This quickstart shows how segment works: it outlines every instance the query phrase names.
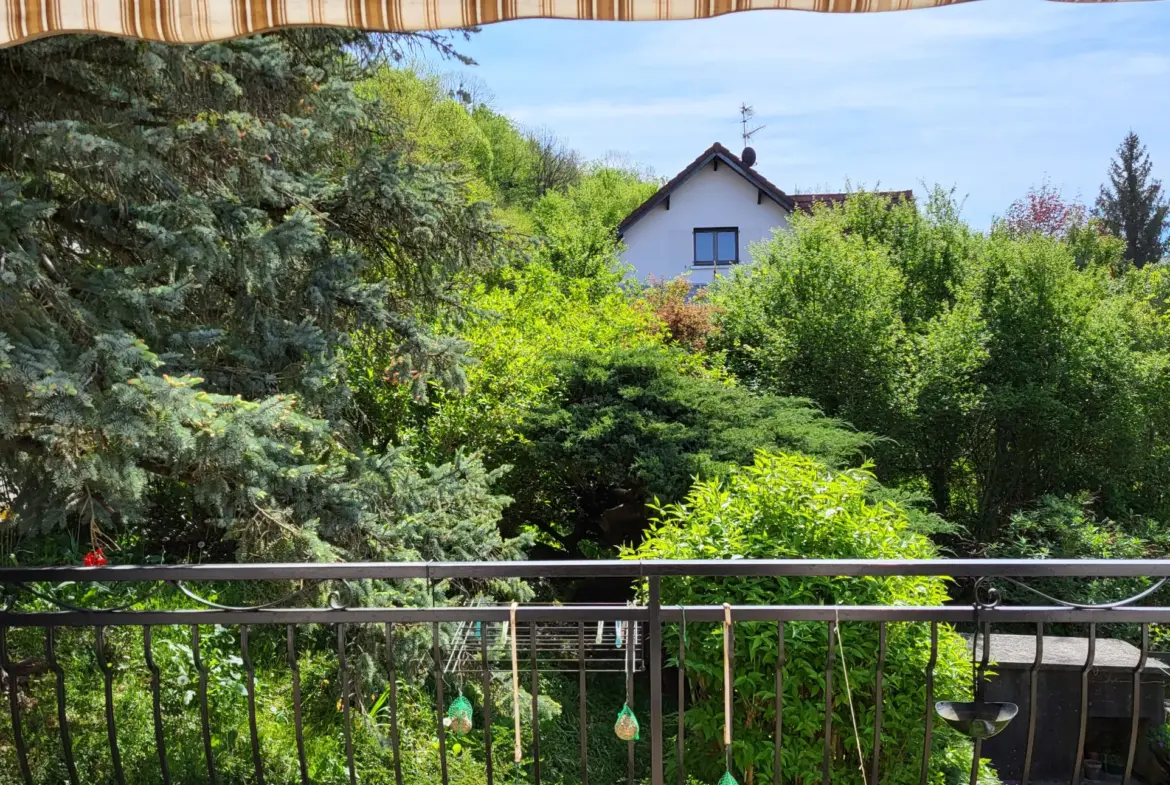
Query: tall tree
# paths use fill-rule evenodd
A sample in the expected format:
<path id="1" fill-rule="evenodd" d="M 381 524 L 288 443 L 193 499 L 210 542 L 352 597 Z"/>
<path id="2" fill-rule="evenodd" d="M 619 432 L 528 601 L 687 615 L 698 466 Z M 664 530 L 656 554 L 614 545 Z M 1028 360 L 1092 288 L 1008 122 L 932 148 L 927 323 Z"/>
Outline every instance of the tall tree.
<path id="1" fill-rule="evenodd" d="M 1109 184 L 1103 185 L 1095 207 L 1108 230 L 1127 242 L 1126 258 L 1138 268 L 1159 260 L 1166 248 L 1165 234 L 1169 207 L 1163 194 L 1161 182 L 1150 177 L 1152 164 L 1144 146 L 1132 130 L 1118 147 L 1117 156 L 1110 164 Z"/>
<path id="2" fill-rule="evenodd" d="M 429 376 L 458 375 L 462 344 L 426 328 L 459 297 L 459 281 L 492 263 L 499 234 L 486 205 L 473 203 L 447 166 L 410 162 L 391 111 L 354 93 L 367 68 L 355 55 L 369 40 L 346 32 L 298 31 L 198 47 L 175 47 L 102 38 L 57 38 L 3 50 L 0 65 L 11 76 L 0 84 L 0 503 L 21 532 L 64 527 L 95 543 L 112 541 L 182 555 L 188 543 L 233 541 L 242 555 L 323 558 L 415 554 L 427 557 L 487 558 L 500 547 L 496 524 L 503 500 L 488 491 L 491 479 L 475 461 L 458 459 L 452 467 L 428 469 L 394 444 L 373 449 L 363 439 L 346 368 L 354 333 L 381 342 L 419 395 Z"/>

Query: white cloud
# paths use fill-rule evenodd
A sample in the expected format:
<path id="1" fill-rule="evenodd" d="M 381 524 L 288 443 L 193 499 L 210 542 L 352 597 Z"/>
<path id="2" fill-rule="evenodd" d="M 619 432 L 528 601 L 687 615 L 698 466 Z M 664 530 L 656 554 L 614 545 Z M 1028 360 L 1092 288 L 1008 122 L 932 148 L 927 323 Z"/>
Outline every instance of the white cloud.
<path id="1" fill-rule="evenodd" d="M 481 40 L 499 30 L 523 30 L 499 50 L 474 54 L 484 65 L 480 72 L 499 97 L 499 107 L 527 125 L 549 125 L 590 157 L 619 148 L 669 177 L 714 140 L 738 144 L 737 107 L 742 100 L 752 104 L 766 129 L 754 139 L 764 174 L 781 186 L 881 181 L 885 187 L 911 187 L 921 181 L 959 184 L 974 220 L 982 223 L 1048 172 L 1069 191 L 1093 195 L 1115 146 L 1130 126 L 1141 132 L 1163 177 L 1170 181 L 1170 95 L 1163 87 L 1170 63 L 1164 44 L 1170 32 L 1170 3 L 1067 4 L 1026 0 L 989 0 L 930 11 L 853 16 L 755 12 L 696 22 L 627 25 L 571 24 L 486 29 Z"/>

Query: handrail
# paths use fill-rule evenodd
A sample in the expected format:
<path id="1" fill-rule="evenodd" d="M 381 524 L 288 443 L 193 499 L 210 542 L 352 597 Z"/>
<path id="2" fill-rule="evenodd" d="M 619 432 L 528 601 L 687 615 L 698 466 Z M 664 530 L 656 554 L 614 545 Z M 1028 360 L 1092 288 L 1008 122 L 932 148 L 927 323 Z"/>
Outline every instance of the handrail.
<path id="1" fill-rule="evenodd" d="M 354 580 L 536 578 L 630 578 L 686 576 L 691 577 L 852 577 L 861 576 L 1038 577 L 1138 577 L 1153 578 L 1170 577 L 1170 560 L 1050 559 L 1042 560 L 1014 559 L 844 560 L 801 559 L 733 560 L 604 560 L 449 562 L 383 562 L 155 565 L 0 567 L 0 584 L 48 581 L 123 581 Z"/>

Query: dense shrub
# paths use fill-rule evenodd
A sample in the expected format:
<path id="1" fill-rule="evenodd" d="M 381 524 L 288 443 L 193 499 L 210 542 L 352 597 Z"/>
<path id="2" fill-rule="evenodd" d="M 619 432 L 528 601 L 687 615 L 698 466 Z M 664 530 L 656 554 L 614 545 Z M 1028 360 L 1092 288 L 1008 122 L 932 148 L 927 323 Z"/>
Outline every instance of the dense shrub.
<path id="1" fill-rule="evenodd" d="M 702 351 L 706 348 L 708 339 L 715 329 L 714 321 L 715 309 L 708 300 L 705 288 L 694 291 L 688 277 L 681 276 L 667 281 L 657 281 L 651 278 L 641 296 L 644 303 L 666 327 L 672 341 L 686 348 L 696 351 Z"/>
<path id="2" fill-rule="evenodd" d="M 701 372 L 687 370 L 688 355 L 679 348 L 651 347 L 560 355 L 554 362 L 555 395 L 531 411 L 523 420 L 524 447 L 515 451 L 513 472 L 504 482 L 513 501 L 504 522 L 538 527 L 541 542 L 559 552 L 601 555 L 607 546 L 638 542 L 651 514 L 648 503 L 680 501 L 696 478 L 722 477 L 733 467 L 751 462 L 757 448 L 782 449 L 813 454 L 836 466 L 855 459 L 872 439 L 816 411 L 806 400 L 756 393 Z"/>
<path id="3" fill-rule="evenodd" d="M 862 429 L 881 428 L 883 435 L 893 435 L 899 414 L 897 396 L 905 370 L 906 340 L 899 300 L 906 284 L 902 272 L 892 263 L 889 248 L 844 230 L 843 215 L 828 210 L 813 217 L 793 216 L 790 232 L 781 232 L 753 249 L 754 264 L 711 286 L 720 332 L 710 340 L 713 347 L 725 353 L 728 369 L 753 385 L 777 394 L 811 398 L 830 416 L 839 417 Z"/>
<path id="4" fill-rule="evenodd" d="M 727 481 L 699 482 L 683 504 L 666 506 L 642 546 L 624 551 L 626 558 L 652 559 L 743 558 L 930 558 L 937 553 L 928 540 L 910 530 L 907 516 L 896 506 L 867 500 L 872 479 L 865 470 L 834 471 L 808 457 L 760 453 L 752 466 L 735 471 Z M 939 605 L 948 599 L 944 578 L 896 578 L 717 579 L 669 578 L 662 581 L 663 604 L 750 604 Z M 883 783 L 918 783 L 923 750 L 924 670 L 930 655 L 930 630 L 926 624 L 889 624 L 883 707 L 881 766 Z M 822 762 L 828 625 L 821 623 L 787 623 L 784 675 L 784 776 L 799 781 L 817 780 Z M 735 771 L 746 783 L 772 781 L 774 709 L 773 676 L 779 655 L 775 624 L 736 624 L 734 726 Z M 833 782 L 861 782 L 844 678 L 846 667 L 868 771 L 874 720 L 873 696 L 878 632 L 876 625 L 843 624 L 833 687 Z M 720 774 L 723 713 L 721 633 L 716 626 L 692 625 L 687 640 L 689 771 L 712 783 Z M 958 635 L 944 625 L 939 630 L 935 693 L 937 699 L 961 699 L 971 692 L 966 647 Z M 969 770 L 970 745 L 948 729 L 937 725 L 930 752 L 930 782 L 940 784 Z M 677 651 L 678 629 L 666 634 L 667 651 Z"/>

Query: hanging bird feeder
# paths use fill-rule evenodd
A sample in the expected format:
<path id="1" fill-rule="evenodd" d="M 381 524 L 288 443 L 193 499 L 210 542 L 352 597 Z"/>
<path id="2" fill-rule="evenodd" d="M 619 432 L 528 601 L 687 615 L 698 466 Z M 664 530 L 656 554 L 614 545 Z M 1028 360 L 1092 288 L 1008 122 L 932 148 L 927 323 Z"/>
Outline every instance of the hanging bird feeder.
<path id="1" fill-rule="evenodd" d="M 638 720 L 628 704 L 624 704 L 622 708 L 619 712 L 615 723 L 614 730 L 618 738 L 624 741 L 635 741 L 639 739 L 640 728 Z"/>
<path id="2" fill-rule="evenodd" d="M 637 741 L 640 737 L 640 726 L 635 714 L 629 704 L 632 696 L 633 658 L 635 645 L 630 636 L 631 626 L 629 622 L 618 622 L 615 626 L 615 646 L 620 649 L 624 643 L 626 650 L 624 659 L 627 695 L 627 699 L 617 717 L 614 728 L 615 735 L 622 741 L 631 742 Z"/>
<path id="3" fill-rule="evenodd" d="M 989 702 L 984 700 L 984 674 L 989 663 L 990 649 L 990 625 L 981 625 L 980 616 L 985 607 L 980 600 L 977 586 L 974 605 L 975 627 L 972 643 L 973 702 L 943 701 L 936 703 L 936 712 L 950 727 L 977 741 L 994 737 L 1005 729 L 1018 712 L 1018 705 L 1008 702 Z M 976 664 L 980 630 L 983 634 L 982 664 Z"/>
<path id="4" fill-rule="evenodd" d="M 463 735 L 471 731 L 473 724 L 473 708 L 469 700 L 460 692 L 459 696 L 450 704 L 446 715 L 450 731 L 457 735 Z"/>

